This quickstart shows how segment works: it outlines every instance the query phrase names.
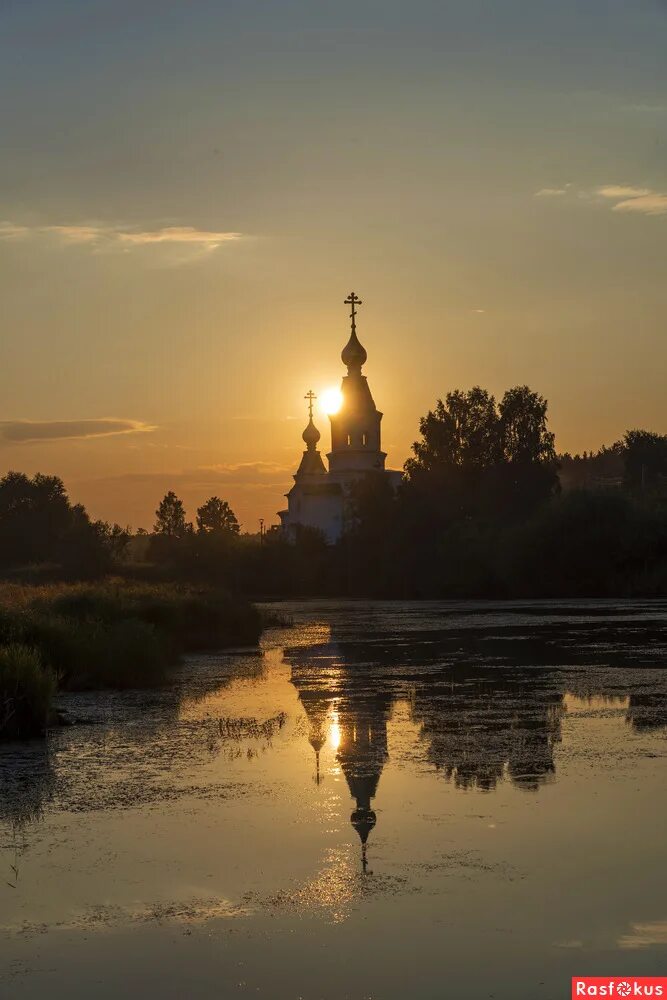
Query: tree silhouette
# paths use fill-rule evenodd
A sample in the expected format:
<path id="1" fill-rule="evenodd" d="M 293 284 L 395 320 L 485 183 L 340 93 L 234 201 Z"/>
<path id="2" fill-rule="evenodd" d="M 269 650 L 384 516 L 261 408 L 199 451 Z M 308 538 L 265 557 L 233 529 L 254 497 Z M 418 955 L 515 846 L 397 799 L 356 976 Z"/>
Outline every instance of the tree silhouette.
<path id="1" fill-rule="evenodd" d="M 505 461 L 523 464 L 542 463 L 556 464 L 555 437 L 547 428 L 547 401 L 527 386 L 518 386 L 506 391 L 499 406 L 499 428 L 501 452 Z"/>
<path id="2" fill-rule="evenodd" d="M 184 504 L 173 491 L 169 491 L 164 497 L 155 513 L 156 519 L 153 530 L 156 535 L 172 538 L 182 538 L 191 531 L 191 526 L 186 523 Z"/>
<path id="3" fill-rule="evenodd" d="M 625 435 L 623 441 L 625 448 L 625 481 L 628 486 L 641 489 L 656 487 L 663 479 L 667 478 L 667 435 L 662 435 L 643 430 L 629 430 Z"/>
<path id="4" fill-rule="evenodd" d="M 59 566 L 66 575 L 83 576 L 97 575 L 107 570 L 113 560 L 119 556 L 129 537 L 119 526 L 92 521 L 83 506 L 71 504 L 61 478 L 38 473 L 31 479 L 23 473 L 9 472 L 0 481 L 0 566 L 13 567 L 51 563 Z"/>
<path id="5" fill-rule="evenodd" d="M 238 521 L 228 502 L 222 500 L 215 495 L 206 501 L 197 511 L 197 533 L 204 535 L 229 536 L 238 535 L 240 530 Z"/>
<path id="6" fill-rule="evenodd" d="M 464 392 L 457 390 L 446 395 L 445 402 L 438 400 L 435 409 L 421 419 L 419 427 L 423 439 L 412 444 L 415 457 L 406 463 L 406 471 L 409 477 L 413 477 L 424 471 L 432 471 L 448 467 L 473 467 L 484 468 L 493 465 L 499 457 L 498 416 L 494 397 L 478 386 Z"/>

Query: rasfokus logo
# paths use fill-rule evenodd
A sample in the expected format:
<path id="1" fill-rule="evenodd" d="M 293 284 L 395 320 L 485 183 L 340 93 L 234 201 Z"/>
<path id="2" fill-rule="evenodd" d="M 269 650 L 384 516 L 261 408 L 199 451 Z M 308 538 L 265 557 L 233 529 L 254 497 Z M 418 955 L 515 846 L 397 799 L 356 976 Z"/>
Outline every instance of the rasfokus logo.
<path id="1" fill-rule="evenodd" d="M 667 977 L 572 977 L 572 998 L 622 998 L 635 997 L 656 998 L 664 996 L 667 1000 Z"/>

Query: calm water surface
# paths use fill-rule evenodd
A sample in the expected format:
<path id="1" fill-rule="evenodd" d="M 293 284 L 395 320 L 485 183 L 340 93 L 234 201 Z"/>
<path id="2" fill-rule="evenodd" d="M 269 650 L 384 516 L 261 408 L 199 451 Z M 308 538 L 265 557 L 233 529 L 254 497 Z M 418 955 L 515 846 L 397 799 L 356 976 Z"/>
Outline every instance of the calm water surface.
<path id="1" fill-rule="evenodd" d="M 19 998 L 252 997 L 351 1000 L 410 998 L 556 998 L 568 996 L 572 974 L 666 974 L 667 961 L 667 605 L 660 603 L 389 604 L 332 602 L 282 605 L 295 626 L 265 634 L 262 651 L 191 657 L 164 691 L 68 696 L 62 703 L 80 722 L 37 741 L 0 748 L 0 995 Z"/>

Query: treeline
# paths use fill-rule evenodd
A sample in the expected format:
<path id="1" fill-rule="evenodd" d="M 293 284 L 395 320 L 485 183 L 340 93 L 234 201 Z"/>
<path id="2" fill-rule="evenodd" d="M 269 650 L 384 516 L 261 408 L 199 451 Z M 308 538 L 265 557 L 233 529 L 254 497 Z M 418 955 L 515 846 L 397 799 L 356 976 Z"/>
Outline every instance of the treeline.
<path id="1" fill-rule="evenodd" d="M 116 524 L 92 520 L 81 504 L 72 504 L 60 477 L 38 474 L 31 478 L 22 473 L 10 471 L 0 481 L 0 571 L 6 576 L 17 570 L 25 571 L 27 567 L 40 567 L 42 578 L 51 574 L 58 578 L 82 579 L 99 577 L 111 571 L 123 557 L 131 536 L 129 531 Z"/>
<path id="2" fill-rule="evenodd" d="M 628 431 L 623 440 L 590 456 L 557 455 L 545 399 L 525 386 L 508 390 L 499 402 L 482 388 L 451 392 L 423 417 L 400 490 L 393 491 L 384 475 L 371 475 L 353 485 L 347 499 L 343 538 L 331 547 L 316 530 L 305 528 L 290 543 L 275 529 L 260 535 L 242 534 L 230 503 L 215 496 L 204 502 L 190 524 L 181 500 L 171 491 L 158 506 L 152 533 L 132 537 L 116 525 L 90 521 L 82 507 L 70 506 L 60 480 L 36 476 L 32 481 L 14 472 L 0 482 L 0 541 L 11 537 L 14 548 L 7 564 L 5 548 L 0 548 L 0 567 L 61 560 L 64 572 L 96 574 L 120 565 L 124 572 L 220 585 L 251 596 L 505 597 L 520 596 L 655 596 L 667 594 L 667 436 L 639 430 Z M 45 512 L 53 501 L 59 516 L 50 519 Z"/>

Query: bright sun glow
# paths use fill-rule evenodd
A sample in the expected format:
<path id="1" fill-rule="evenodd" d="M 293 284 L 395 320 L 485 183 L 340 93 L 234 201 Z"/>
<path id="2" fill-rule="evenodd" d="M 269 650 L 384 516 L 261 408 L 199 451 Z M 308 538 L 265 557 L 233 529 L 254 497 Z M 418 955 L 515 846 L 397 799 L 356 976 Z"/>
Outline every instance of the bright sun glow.
<path id="1" fill-rule="evenodd" d="M 334 414 L 339 411 L 343 401 L 342 393 L 336 388 L 330 388 L 323 391 L 321 395 L 321 406 L 324 413 L 328 415 Z"/>
<path id="2" fill-rule="evenodd" d="M 329 735 L 328 733 L 329 742 L 334 751 L 337 751 L 340 745 L 341 739 L 341 733 L 339 723 L 339 718 L 338 713 L 334 710 L 332 713 L 329 728 Z"/>

